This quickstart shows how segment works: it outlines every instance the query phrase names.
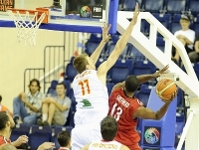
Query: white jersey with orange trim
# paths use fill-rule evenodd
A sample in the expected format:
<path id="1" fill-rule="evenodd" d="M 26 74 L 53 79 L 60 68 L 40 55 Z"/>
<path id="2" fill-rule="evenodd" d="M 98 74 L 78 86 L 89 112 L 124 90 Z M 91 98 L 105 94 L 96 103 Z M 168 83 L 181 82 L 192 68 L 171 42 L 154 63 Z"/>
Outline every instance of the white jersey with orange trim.
<path id="1" fill-rule="evenodd" d="M 96 142 L 92 142 L 89 146 L 88 150 L 120 150 L 122 145 L 122 144 L 116 141 L 100 141 Z"/>
<path id="2" fill-rule="evenodd" d="M 76 107 L 76 111 L 74 119 L 75 121 L 75 125 L 78 125 L 92 123 L 100 123 L 100 122 L 103 118 L 107 116 L 108 110 L 108 93 L 107 88 L 106 86 L 102 84 L 97 75 L 97 71 L 95 70 L 85 70 L 85 71 L 75 77 L 72 86 L 74 91 L 74 95 L 76 99 L 77 104 Z"/>

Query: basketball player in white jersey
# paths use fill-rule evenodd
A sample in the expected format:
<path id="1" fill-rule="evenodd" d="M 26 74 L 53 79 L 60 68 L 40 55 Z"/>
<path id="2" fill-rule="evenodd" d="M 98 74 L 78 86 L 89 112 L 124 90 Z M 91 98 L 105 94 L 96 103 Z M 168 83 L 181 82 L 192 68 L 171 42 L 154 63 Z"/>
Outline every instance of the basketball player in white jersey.
<path id="1" fill-rule="evenodd" d="M 137 19 L 138 13 L 139 15 L 138 9 L 138 5 L 136 5 L 134 16 L 132 20 L 124 33 L 118 41 L 114 49 L 111 53 L 108 59 L 100 65 L 98 69 L 95 68 L 95 64 L 104 46 L 110 37 L 108 34 L 110 26 L 106 24 L 102 30 L 103 32 L 103 37 L 101 42 L 97 48 L 90 57 L 86 54 L 82 54 L 76 57 L 73 62 L 78 74 L 74 79 L 72 86 L 74 91 L 74 95 L 77 103 L 76 107 L 76 111 L 74 119 L 75 123 L 75 127 L 72 131 L 72 150 L 78 150 L 87 144 L 97 140 L 101 140 L 100 127 L 100 121 L 107 115 L 108 111 L 108 94 L 106 86 L 106 77 L 109 70 L 115 63 L 123 51 L 127 43 Z"/>
<path id="2" fill-rule="evenodd" d="M 114 138 L 116 135 L 118 127 L 116 120 L 112 117 L 110 116 L 108 116 L 104 118 L 101 123 L 101 133 L 103 140 L 94 142 L 91 143 L 86 145 L 82 150 L 131 150 L 128 147 L 114 140 Z"/>

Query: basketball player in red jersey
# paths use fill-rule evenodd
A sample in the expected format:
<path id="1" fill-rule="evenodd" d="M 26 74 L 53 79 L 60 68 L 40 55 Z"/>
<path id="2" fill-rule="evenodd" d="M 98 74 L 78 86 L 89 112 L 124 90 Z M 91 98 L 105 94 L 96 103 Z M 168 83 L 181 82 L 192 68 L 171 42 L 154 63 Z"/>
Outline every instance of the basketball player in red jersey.
<path id="1" fill-rule="evenodd" d="M 177 92 L 173 93 L 172 98 L 170 99 L 164 99 L 162 100 L 166 103 L 156 112 L 155 112 L 148 108 L 143 107 L 143 103 L 140 101 L 135 97 L 134 98 L 134 93 L 137 89 L 139 85 L 153 78 L 157 78 L 167 70 L 169 66 L 166 66 L 161 70 L 153 74 L 149 75 L 134 76 L 132 75 L 128 76 L 124 82 L 116 84 L 113 88 L 112 92 L 109 98 L 109 111 L 108 115 L 109 115 L 115 118 L 118 123 L 118 131 L 115 140 L 127 146 L 132 150 L 141 150 L 141 149 L 138 144 L 138 143 L 140 139 L 139 135 L 136 130 L 138 120 L 137 118 L 158 120 L 162 118 L 166 112 L 168 108 L 170 103 L 174 98 L 176 96 Z"/>

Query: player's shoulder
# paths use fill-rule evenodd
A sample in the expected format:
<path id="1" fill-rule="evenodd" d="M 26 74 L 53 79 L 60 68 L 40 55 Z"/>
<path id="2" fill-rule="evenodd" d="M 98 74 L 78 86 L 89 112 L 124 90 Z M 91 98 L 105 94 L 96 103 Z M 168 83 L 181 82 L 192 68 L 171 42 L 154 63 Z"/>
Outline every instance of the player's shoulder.
<path id="1" fill-rule="evenodd" d="M 133 100 L 134 98 L 134 102 L 140 106 L 144 106 L 144 103 L 140 100 L 138 98 L 134 97 Z"/>
<path id="2" fill-rule="evenodd" d="M 122 144 L 120 150 L 130 150 L 127 146 Z"/>

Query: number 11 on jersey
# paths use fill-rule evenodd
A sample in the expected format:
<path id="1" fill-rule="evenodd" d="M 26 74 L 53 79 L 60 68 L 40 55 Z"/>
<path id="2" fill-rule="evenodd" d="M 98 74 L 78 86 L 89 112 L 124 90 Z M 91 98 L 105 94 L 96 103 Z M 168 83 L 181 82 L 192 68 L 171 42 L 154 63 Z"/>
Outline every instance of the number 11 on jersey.
<path id="1" fill-rule="evenodd" d="M 90 90 L 89 81 L 90 80 L 86 79 L 82 81 L 81 80 L 78 84 L 80 85 L 82 91 L 82 95 L 83 95 L 87 94 L 85 93 L 86 91 L 88 95 L 89 93 L 90 95 Z M 86 84 L 86 88 L 85 90 L 85 86 Z"/>
<path id="2" fill-rule="evenodd" d="M 123 111 L 121 107 L 119 107 L 117 103 L 115 103 L 112 108 L 111 113 L 110 115 L 116 119 L 117 122 L 119 120 L 121 115 L 122 115 Z"/>

